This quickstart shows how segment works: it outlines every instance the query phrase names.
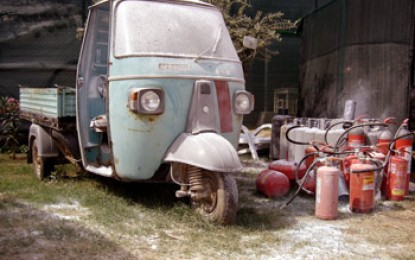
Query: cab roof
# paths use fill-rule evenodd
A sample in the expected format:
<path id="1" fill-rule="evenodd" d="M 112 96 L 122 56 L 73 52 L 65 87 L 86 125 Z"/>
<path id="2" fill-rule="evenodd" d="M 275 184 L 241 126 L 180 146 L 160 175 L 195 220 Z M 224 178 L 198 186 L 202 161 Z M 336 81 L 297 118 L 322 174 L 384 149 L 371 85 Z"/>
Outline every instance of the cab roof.
<path id="1" fill-rule="evenodd" d="M 197 0 L 137 0 L 140 1 L 146 1 L 163 2 L 174 2 L 180 4 L 191 4 L 205 6 L 213 7 L 213 5 Z M 97 6 L 103 4 L 107 2 L 113 1 L 115 0 L 102 0 L 91 6 L 92 7 Z M 124 0 L 118 0 L 120 2 Z"/>

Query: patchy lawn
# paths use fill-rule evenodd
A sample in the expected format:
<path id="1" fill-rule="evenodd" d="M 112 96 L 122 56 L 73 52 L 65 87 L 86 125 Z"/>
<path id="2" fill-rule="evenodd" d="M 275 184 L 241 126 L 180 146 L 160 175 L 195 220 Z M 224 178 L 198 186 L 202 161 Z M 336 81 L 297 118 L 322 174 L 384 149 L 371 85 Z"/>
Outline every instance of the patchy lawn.
<path id="1" fill-rule="evenodd" d="M 44 182 L 37 181 L 32 172 L 31 166 L 26 164 L 23 155 L 19 160 L 11 161 L 4 155 L 0 155 L 0 258 L 11 259 L 41 259 L 72 258 L 95 259 L 110 258 L 133 259 L 223 259 L 352 259 L 415 259 L 415 227 L 412 223 L 415 216 L 415 197 L 413 191 L 404 202 L 381 201 L 377 204 L 374 212 L 370 214 L 354 214 L 349 212 L 347 202 L 340 203 L 338 220 L 325 221 L 314 218 L 314 197 L 302 194 L 284 209 L 279 209 L 289 196 L 277 199 L 267 199 L 256 193 L 255 178 L 261 168 L 249 164 L 237 178 L 240 200 L 237 221 L 234 226 L 226 227 L 205 223 L 189 208 L 185 201 L 174 198 L 175 185 L 123 183 L 89 175 L 77 176 L 70 167 L 61 167 L 57 178 Z"/>

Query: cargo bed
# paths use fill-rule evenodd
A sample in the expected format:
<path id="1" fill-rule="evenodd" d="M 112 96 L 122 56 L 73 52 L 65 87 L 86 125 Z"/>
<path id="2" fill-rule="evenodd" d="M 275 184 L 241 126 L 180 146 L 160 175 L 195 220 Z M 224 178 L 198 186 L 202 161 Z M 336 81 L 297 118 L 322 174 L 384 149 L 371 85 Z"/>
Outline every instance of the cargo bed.
<path id="1" fill-rule="evenodd" d="M 38 88 L 20 87 L 20 118 L 45 126 L 57 129 L 58 130 L 76 130 L 76 98 L 75 89 L 66 87 L 42 88 Z"/>

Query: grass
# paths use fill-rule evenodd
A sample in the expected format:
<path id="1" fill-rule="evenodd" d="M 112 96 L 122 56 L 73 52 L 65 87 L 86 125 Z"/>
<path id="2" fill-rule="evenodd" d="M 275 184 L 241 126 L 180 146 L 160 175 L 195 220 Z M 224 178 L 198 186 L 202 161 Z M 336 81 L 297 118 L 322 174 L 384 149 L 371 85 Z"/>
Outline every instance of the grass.
<path id="1" fill-rule="evenodd" d="M 411 226 L 415 204 L 413 197 L 401 203 L 386 204 L 376 210 L 376 214 L 366 215 L 355 215 L 342 213 L 337 221 L 327 222 L 316 220 L 313 215 L 314 201 L 311 196 L 300 196 L 291 205 L 282 211 L 280 207 L 293 191 L 284 198 L 268 199 L 261 196 L 255 191 L 255 180 L 256 172 L 245 171 L 237 178 L 240 204 L 235 225 L 231 226 L 221 226 L 205 222 L 191 210 L 186 201 L 175 198 L 174 193 L 177 187 L 169 184 L 122 183 L 111 179 L 85 174 L 78 176 L 70 166 L 59 167 L 52 180 L 42 182 L 37 180 L 32 171 L 31 165 L 27 165 L 23 155 L 19 155 L 17 160 L 10 160 L 7 155 L 0 154 L 0 255 L 10 259 L 53 258 L 77 258 L 100 259 L 105 258 L 138 259 L 230 259 L 253 259 L 275 257 L 281 255 L 303 257 L 307 249 L 320 247 L 313 239 L 322 242 L 330 241 L 332 235 L 316 232 L 316 237 L 310 240 L 305 240 L 297 236 L 291 237 L 296 230 L 300 232 L 304 222 L 309 229 L 314 223 L 342 232 L 346 242 L 358 247 L 360 239 L 372 246 L 380 244 L 384 258 L 392 257 L 403 250 L 388 246 L 386 236 L 393 238 L 394 244 L 403 243 L 406 248 L 415 248 L 410 239 L 415 229 Z M 415 253 L 408 249 L 406 254 L 399 255 L 402 259 L 409 258 Z M 351 258 L 347 251 L 341 251 L 340 258 Z M 315 258 L 329 258 L 335 255 L 320 255 Z M 67 220 L 61 216 L 76 217 Z M 408 227 L 412 231 L 402 234 Z M 392 224 L 391 219 L 400 219 Z"/>
<path id="2" fill-rule="evenodd" d="M 82 207 L 88 209 L 88 216 L 81 217 L 85 225 L 96 228 L 111 240 L 115 237 L 121 237 L 115 242 L 124 248 L 137 248 L 137 239 L 141 241 L 139 248 L 141 253 L 146 251 L 151 259 L 154 244 L 157 244 L 157 254 L 169 256 L 172 248 L 179 248 L 178 257 L 191 256 L 205 252 L 214 256 L 219 252 L 234 252 L 242 255 L 247 245 L 256 250 L 261 250 L 261 242 L 254 241 L 240 243 L 240 237 L 251 234 L 261 237 L 268 237 L 262 230 L 272 227 L 270 217 L 256 213 L 254 209 L 239 209 L 236 226 L 225 227 L 205 222 L 193 212 L 185 201 L 176 199 L 174 195 L 177 186 L 168 184 L 123 183 L 110 179 L 86 175 L 75 177 L 74 170 L 69 167 L 60 167 L 51 180 L 40 182 L 34 176 L 31 165 L 26 164 L 23 155 L 17 160 L 9 160 L 6 155 L 0 155 L 0 209 L 14 208 L 13 202 L 22 202 L 27 203 L 35 208 L 40 209 L 45 205 L 78 203 Z M 46 239 L 70 239 L 75 235 L 72 229 L 66 229 L 66 226 L 57 225 L 56 229 L 45 228 Z M 206 249 L 206 245 L 212 248 L 210 252 Z M 13 199 L 6 203 L 5 198 Z"/>

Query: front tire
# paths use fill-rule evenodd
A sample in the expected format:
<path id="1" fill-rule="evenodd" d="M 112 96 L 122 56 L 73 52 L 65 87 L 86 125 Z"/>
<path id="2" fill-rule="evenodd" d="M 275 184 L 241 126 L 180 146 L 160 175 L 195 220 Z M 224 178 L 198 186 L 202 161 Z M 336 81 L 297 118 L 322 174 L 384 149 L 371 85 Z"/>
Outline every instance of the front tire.
<path id="1" fill-rule="evenodd" d="M 32 163 L 35 176 L 40 180 L 43 180 L 50 177 L 52 171 L 53 165 L 47 160 L 49 159 L 39 156 L 39 150 L 38 145 L 36 139 L 33 143 L 32 148 Z"/>
<path id="2" fill-rule="evenodd" d="M 210 195 L 208 197 L 202 200 L 197 200 L 191 199 L 192 208 L 205 219 L 209 222 L 215 222 L 226 225 L 235 223 L 238 201 L 238 194 L 237 185 L 234 176 L 228 173 L 222 173 L 206 171 L 203 171 L 203 181 L 206 192 Z"/>

